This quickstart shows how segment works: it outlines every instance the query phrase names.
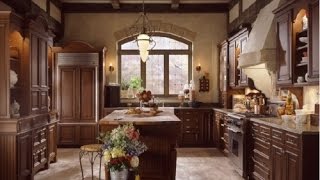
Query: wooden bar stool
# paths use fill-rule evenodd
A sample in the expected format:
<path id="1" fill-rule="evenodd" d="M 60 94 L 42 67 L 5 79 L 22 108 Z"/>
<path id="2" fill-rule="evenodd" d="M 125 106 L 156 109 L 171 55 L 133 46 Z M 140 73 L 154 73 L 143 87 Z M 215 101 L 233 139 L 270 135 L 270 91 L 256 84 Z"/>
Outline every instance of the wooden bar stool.
<path id="1" fill-rule="evenodd" d="M 84 179 L 82 164 L 81 160 L 84 155 L 89 155 L 89 158 L 91 166 L 91 170 L 92 180 L 93 180 L 93 166 L 96 158 L 98 157 L 100 159 L 99 172 L 99 180 L 101 179 L 101 160 L 103 156 L 102 149 L 102 144 L 91 144 L 87 145 L 84 145 L 80 147 L 79 158 L 81 170 L 82 175 L 82 179 Z M 93 154 L 96 153 L 95 155 Z"/>

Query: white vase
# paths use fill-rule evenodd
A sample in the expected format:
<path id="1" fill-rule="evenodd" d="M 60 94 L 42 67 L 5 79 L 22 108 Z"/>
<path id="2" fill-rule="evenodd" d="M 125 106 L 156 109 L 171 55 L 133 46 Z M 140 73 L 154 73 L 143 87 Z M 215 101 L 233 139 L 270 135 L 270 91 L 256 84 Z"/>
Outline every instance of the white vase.
<path id="1" fill-rule="evenodd" d="M 120 171 L 111 171 L 110 169 L 110 176 L 111 180 L 127 180 L 128 178 L 128 169 L 124 168 L 126 169 L 124 169 Z"/>

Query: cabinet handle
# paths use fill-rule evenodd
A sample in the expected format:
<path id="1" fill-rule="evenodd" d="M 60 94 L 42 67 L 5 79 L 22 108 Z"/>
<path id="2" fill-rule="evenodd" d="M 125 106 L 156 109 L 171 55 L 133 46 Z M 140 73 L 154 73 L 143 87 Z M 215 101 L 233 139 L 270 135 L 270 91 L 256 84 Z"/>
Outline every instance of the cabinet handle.
<path id="1" fill-rule="evenodd" d="M 190 128 L 190 126 L 186 126 L 186 128 Z"/>
<path id="2" fill-rule="evenodd" d="M 185 131 L 186 133 L 190 133 L 192 131 Z"/>
<path id="3" fill-rule="evenodd" d="M 191 119 L 186 119 L 187 122 L 191 121 L 189 120 Z"/>

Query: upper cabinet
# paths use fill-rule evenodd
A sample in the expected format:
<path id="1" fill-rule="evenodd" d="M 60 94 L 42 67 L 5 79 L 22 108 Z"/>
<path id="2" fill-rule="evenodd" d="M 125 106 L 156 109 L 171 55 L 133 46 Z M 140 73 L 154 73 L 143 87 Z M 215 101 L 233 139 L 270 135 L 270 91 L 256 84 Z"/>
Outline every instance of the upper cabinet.
<path id="1" fill-rule="evenodd" d="M 243 71 L 242 69 L 238 68 L 238 60 L 240 55 L 243 51 L 248 38 L 249 32 L 247 28 L 245 28 L 230 38 L 229 39 L 229 62 L 228 60 L 229 66 L 229 86 L 232 87 L 246 87 L 247 85 L 247 79 L 248 79 L 246 75 Z"/>
<path id="2" fill-rule="evenodd" d="M 277 38 L 277 49 L 276 53 L 277 63 L 277 86 L 300 86 L 318 84 L 319 76 L 319 33 L 319 4 L 318 0 L 310 0 L 306 2 L 305 0 L 298 0 L 294 1 L 290 1 L 284 4 L 274 11 L 276 16 Z"/>

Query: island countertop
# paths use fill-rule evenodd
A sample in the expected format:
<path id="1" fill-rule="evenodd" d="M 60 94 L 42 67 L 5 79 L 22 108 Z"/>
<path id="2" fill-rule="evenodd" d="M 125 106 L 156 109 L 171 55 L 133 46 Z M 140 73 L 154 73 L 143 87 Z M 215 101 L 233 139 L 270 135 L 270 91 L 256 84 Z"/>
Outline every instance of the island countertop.
<path id="1" fill-rule="evenodd" d="M 176 150 L 177 144 L 179 138 L 181 127 L 181 121 L 175 116 L 174 112 L 174 108 L 169 108 L 165 107 L 163 108 L 159 108 L 159 110 L 163 111 L 154 116 L 147 114 L 138 115 L 126 114 L 127 109 L 121 110 L 116 110 L 111 113 L 100 120 L 99 125 L 99 132 L 109 132 L 118 127 L 119 124 L 123 124 L 125 123 L 132 122 L 139 131 L 141 136 L 140 137 L 141 141 L 145 143 L 148 148 L 148 150 L 142 154 L 139 158 L 140 159 L 139 172 L 141 179 L 142 180 L 158 179 L 165 180 L 174 180 L 176 175 L 176 166 L 177 154 Z M 106 180 L 110 180 L 109 169 L 106 166 Z"/>
<path id="2" fill-rule="evenodd" d="M 127 114 L 125 113 L 129 110 L 128 109 L 118 110 L 113 111 L 112 113 L 108 115 L 101 119 L 99 123 L 100 125 L 105 124 L 112 124 L 116 125 L 117 124 L 121 124 L 131 122 L 137 125 L 141 125 L 146 124 L 146 125 L 157 124 L 176 123 L 180 123 L 180 119 L 174 115 L 174 108 L 159 108 L 159 110 L 163 112 L 161 112 L 154 116 L 147 114 L 144 113 L 140 114 Z"/>

